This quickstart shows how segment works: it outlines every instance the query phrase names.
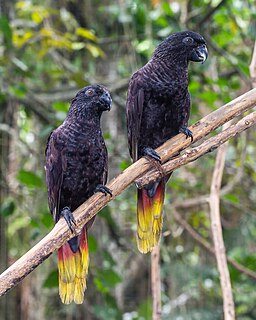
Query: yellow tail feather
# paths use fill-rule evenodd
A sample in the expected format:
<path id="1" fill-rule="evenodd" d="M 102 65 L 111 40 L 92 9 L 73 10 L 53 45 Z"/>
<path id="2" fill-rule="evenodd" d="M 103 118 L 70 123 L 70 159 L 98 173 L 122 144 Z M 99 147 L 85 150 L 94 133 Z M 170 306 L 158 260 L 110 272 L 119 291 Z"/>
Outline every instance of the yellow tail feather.
<path id="1" fill-rule="evenodd" d="M 86 288 L 86 278 L 88 270 L 89 260 L 88 247 L 86 229 L 85 227 L 79 239 L 80 243 L 79 248 L 77 252 L 73 253 L 68 243 L 65 243 L 58 251 L 58 258 L 59 280 L 59 293 L 61 300 L 64 304 L 69 304 L 73 301 L 77 304 L 82 304 L 84 299 L 84 292 Z"/>
<path id="2" fill-rule="evenodd" d="M 158 185 L 154 194 L 153 197 L 149 197 L 147 190 L 145 189 L 138 190 L 138 196 L 137 219 L 137 242 L 138 250 L 142 253 L 146 253 L 152 251 L 153 247 L 158 244 L 160 239 L 161 235 L 163 220 L 163 207 L 165 188 L 165 183 L 162 179 L 158 184 Z"/>

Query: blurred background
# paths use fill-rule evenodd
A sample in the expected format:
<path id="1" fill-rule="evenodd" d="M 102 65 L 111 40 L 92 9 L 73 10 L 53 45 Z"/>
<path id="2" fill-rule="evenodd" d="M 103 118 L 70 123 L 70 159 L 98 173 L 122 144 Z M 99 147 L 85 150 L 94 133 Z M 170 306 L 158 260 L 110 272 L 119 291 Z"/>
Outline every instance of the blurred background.
<path id="1" fill-rule="evenodd" d="M 113 109 L 102 118 L 102 125 L 109 154 L 109 179 L 113 178 L 131 163 L 127 147 L 125 117 L 125 104 L 128 81 L 131 74 L 147 62 L 157 44 L 172 32 L 189 29 L 199 32 L 205 37 L 209 51 L 209 58 L 204 65 L 190 63 L 189 71 L 192 106 L 191 123 L 252 88 L 249 70 L 256 33 L 256 6 L 254 0 L 185 0 L 181 1 L 141 0 L 80 0 L 26 0 L 22 1 L 0 0 L 0 148 L 1 152 L 0 173 L 0 271 L 2 272 L 49 232 L 54 225 L 48 209 L 44 169 L 44 152 L 47 138 L 51 131 L 63 121 L 72 98 L 80 88 L 92 83 L 102 83 L 112 92 Z M 57 253 L 52 255 L 20 284 L 0 299 L 0 320 L 39 320 L 43 319 L 88 320 L 120 319 L 127 320 L 144 320 L 151 319 L 150 255 L 142 255 L 137 250 L 135 240 L 136 206 L 136 188 L 132 186 L 115 200 L 98 215 L 89 235 L 90 265 L 84 305 L 62 305 L 58 295 L 57 264 Z M 222 298 L 215 258 L 203 244 L 208 243 L 213 246 L 210 228 L 208 198 L 216 153 L 214 152 L 176 171 L 169 182 L 165 204 L 164 232 L 161 244 L 162 319 L 191 320 L 218 320 L 222 318 Z M 256 134 L 253 128 L 231 140 L 228 148 L 221 200 L 221 208 L 224 237 L 228 256 L 248 269 L 256 270 L 256 216 Z M 256 300 L 255 279 L 229 265 L 236 307 L 237 320 L 256 320 Z"/>

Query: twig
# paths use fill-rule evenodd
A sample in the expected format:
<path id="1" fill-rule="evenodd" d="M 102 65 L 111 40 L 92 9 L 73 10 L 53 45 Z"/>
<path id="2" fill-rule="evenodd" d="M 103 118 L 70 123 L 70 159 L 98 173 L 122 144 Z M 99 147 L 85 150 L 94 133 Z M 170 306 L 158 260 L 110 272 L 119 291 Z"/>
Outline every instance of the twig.
<path id="1" fill-rule="evenodd" d="M 207 13 L 198 23 L 199 28 L 201 28 L 203 24 L 207 22 L 208 20 L 210 23 L 210 19 L 215 12 L 223 5 L 225 4 L 226 0 L 221 0 L 223 1 L 220 1 L 218 5 L 209 9 L 208 9 Z"/>
<path id="2" fill-rule="evenodd" d="M 214 249 L 206 239 L 205 239 L 192 228 L 181 216 L 176 210 L 176 209 L 172 207 L 172 211 L 174 219 L 194 238 L 198 243 L 213 255 L 215 256 L 215 252 Z M 256 272 L 245 267 L 236 261 L 229 257 L 227 257 L 228 262 L 235 268 L 242 273 L 250 277 L 255 280 L 256 280 Z"/>
<path id="3" fill-rule="evenodd" d="M 223 302 L 224 320 L 235 320 L 235 309 L 231 283 L 229 271 L 228 269 L 226 253 L 222 230 L 220 214 L 220 195 L 221 183 L 224 169 L 226 153 L 227 149 L 227 143 L 220 146 L 217 153 L 215 166 L 212 179 L 210 198 L 209 205 L 210 203 L 210 208 L 211 226 L 217 264 L 220 276 L 221 289 L 222 289 Z"/>
<path id="4" fill-rule="evenodd" d="M 238 73 L 240 77 L 244 82 L 247 86 L 248 84 L 250 89 L 250 81 L 247 76 L 243 73 L 237 65 L 237 59 L 239 59 L 232 54 L 216 44 L 212 39 L 212 38 L 206 35 L 204 35 L 204 36 L 209 47 L 212 47 L 213 50 L 221 56 L 225 58 L 227 62 L 228 63 L 232 66 L 235 71 L 236 69 L 236 73 Z"/>
<path id="5" fill-rule="evenodd" d="M 31 272 L 65 242 L 74 236 L 69 230 L 67 225 L 63 219 L 62 218 L 46 236 L 30 250 L 4 272 L 0 276 L 0 296 L 4 294 L 16 285 L 27 275 Z M 111 181 L 108 186 L 112 191 L 113 197 L 105 196 L 98 193 L 94 195 L 87 201 L 80 206 L 74 213 L 77 225 L 74 232 L 79 233 L 84 225 L 96 215 L 104 206 L 132 184 L 136 180 L 150 170 L 153 166 L 152 161 L 148 161 L 146 158 L 142 158 L 129 167 L 122 173 Z M 202 119 L 190 128 L 193 132 L 195 142 L 207 134 L 232 118 L 253 107 L 256 103 L 256 89 L 248 92 L 207 116 Z M 191 139 L 184 139 L 184 135 L 178 134 L 156 150 L 160 155 L 162 160 L 166 161 L 183 149 L 191 144 Z M 251 126 L 256 120 L 256 114 L 254 113 L 246 117 L 244 123 L 242 119 L 239 126 L 234 129 L 233 135 L 237 134 L 236 130 L 243 128 L 243 130 Z M 195 153 L 194 158 L 198 157 Z M 171 170 L 176 169 L 173 166 Z"/>
<path id="6" fill-rule="evenodd" d="M 237 167 L 237 172 L 232 177 L 231 181 L 229 182 L 221 188 L 220 193 L 221 197 L 229 193 L 233 190 L 236 185 L 240 183 L 243 176 L 244 165 L 246 157 L 246 151 L 247 145 L 244 145 L 244 147 L 241 153 L 240 162 L 241 162 L 238 168 Z M 208 205 L 209 201 L 209 194 L 206 194 L 198 196 L 195 198 L 190 198 L 174 201 L 172 204 L 172 208 L 179 209 L 185 209 L 193 207 L 198 206 Z"/>
<path id="7" fill-rule="evenodd" d="M 160 248 L 158 243 L 153 249 L 151 253 L 151 276 L 152 294 L 153 306 L 152 319 L 155 320 L 160 320 L 161 318 L 161 289 L 160 268 L 160 264 L 159 266 L 160 260 Z"/>

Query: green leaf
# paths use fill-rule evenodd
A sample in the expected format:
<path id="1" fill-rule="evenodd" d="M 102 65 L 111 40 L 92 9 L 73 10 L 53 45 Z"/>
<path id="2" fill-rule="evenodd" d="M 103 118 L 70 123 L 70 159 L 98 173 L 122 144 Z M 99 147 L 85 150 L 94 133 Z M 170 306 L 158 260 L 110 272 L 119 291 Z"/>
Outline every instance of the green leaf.
<path id="1" fill-rule="evenodd" d="M 76 34 L 82 37 L 90 40 L 95 41 L 97 40 L 97 37 L 92 32 L 87 29 L 81 27 L 77 27 L 79 28 L 76 28 Z"/>
<path id="2" fill-rule="evenodd" d="M 131 163 L 131 161 L 123 160 L 122 160 L 119 165 L 120 170 L 123 171 L 127 168 L 128 168 Z"/>
<path id="3" fill-rule="evenodd" d="M 115 320 L 123 319 L 121 312 L 119 311 L 117 306 L 112 307 L 106 300 L 104 304 L 96 304 L 92 305 L 92 310 L 97 319 L 101 320 L 112 319 L 117 319 Z"/>
<path id="4" fill-rule="evenodd" d="M 110 269 L 106 270 L 102 270 L 98 272 L 98 277 L 101 281 L 104 286 L 108 288 L 111 288 L 115 286 L 122 281 L 122 279 L 114 270 Z"/>
<path id="5" fill-rule="evenodd" d="M 25 96 L 27 92 L 27 89 L 24 84 L 20 83 L 16 83 L 16 84 L 9 87 L 10 92 L 16 97 L 19 98 L 21 98 Z"/>
<path id="6" fill-rule="evenodd" d="M 0 215 L 4 216 L 5 217 L 9 216 L 13 214 L 15 209 L 15 204 L 13 200 L 11 200 L 7 201 L 9 200 L 5 201 L 1 204 L 0 209 Z"/>
<path id="7" fill-rule="evenodd" d="M 42 219 L 41 220 L 44 226 L 49 229 L 53 226 L 53 219 L 49 211 L 48 213 L 46 213 L 42 215 Z"/>
<path id="8" fill-rule="evenodd" d="M 4 38 L 6 47 L 9 48 L 12 46 L 12 30 L 11 28 L 8 20 L 7 17 L 3 16 L 1 17 L 0 18 L 0 30 L 2 31 Z"/>
<path id="9" fill-rule="evenodd" d="M 223 200 L 224 199 L 233 204 L 237 204 L 239 203 L 239 199 L 237 195 L 233 194 L 226 194 L 223 196 Z"/>
<path id="10" fill-rule="evenodd" d="M 108 264 L 110 267 L 111 265 L 111 267 L 116 265 L 116 263 L 112 256 L 108 251 L 104 250 L 103 252 L 104 262 Z"/>
<path id="11" fill-rule="evenodd" d="M 53 102 L 52 105 L 53 109 L 55 109 L 57 111 L 61 111 L 66 113 L 69 109 L 69 103 L 61 101 L 55 101 L 57 102 Z"/>
<path id="12" fill-rule="evenodd" d="M 46 288 L 51 288 L 58 287 L 58 272 L 59 271 L 55 270 L 51 272 L 45 280 L 43 284 L 43 287 Z"/>
<path id="13" fill-rule="evenodd" d="M 89 234 L 88 237 L 88 242 L 89 252 L 92 253 L 96 251 L 97 251 L 98 247 L 97 241 L 93 235 Z"/>
<path id="14" fill-rule="evenodd" d="M 84 48 L 85 46 L 86 45 L 82 42 L 73 42 L 72 45 L 72 49 L 75 50 L 79 51 L 80 50 Z"/>
<path id="15" fill-rule="evenodd" d="M 87 49 L 91 54 L 94 58 L 103 57 L 105 57 L 105 54 L 102 49 L 95 45 L 93 45 L 88 43 L 86 44 L 85 45 L 85 46 Z"/>
<path id="16" fill-rule="evenodd" d="M 99 291 L 102 293 L 107 293 L 109 291 L 109 287 L 108 289 L 99 278 L 94 278 L 94 283 L 98 290 Z"/>
<path id="17" fill-rule="evenodd" d="M 29 187 L 42 187 L 43 183 L 42 184 L 42 179 L 37 175 L 31 171 L 21 170 L 18 172 L 17 179 L 18 181 L 23 184 Z"/>
<path id="18" fill-rule="evenodd" d="M 152 303 L 150 299 L 149 299 L 145 301 L 141 304 L 140 305 L 138 309 L 139 320 L 140 319 L 150 320 L 152 317 Z"/>

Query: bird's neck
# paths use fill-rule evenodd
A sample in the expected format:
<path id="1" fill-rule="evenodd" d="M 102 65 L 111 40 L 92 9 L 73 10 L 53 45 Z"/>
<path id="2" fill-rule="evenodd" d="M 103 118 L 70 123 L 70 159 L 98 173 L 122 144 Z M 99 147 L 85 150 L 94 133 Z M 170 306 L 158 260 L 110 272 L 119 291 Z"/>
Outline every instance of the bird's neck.
<path id="1" fill-rule="evenodd" d="M 72 108 L 70 108 L 68 113 L 67 118 L 74 122 L 77 122 L 82 124 L 85 123 L 89 124 L 90 123 L 96 124 L 100 124 L 101 113 L 97 113 L 97 111 L 88 109 L 85 111 L 82 109 L 76 108 L 76 106 L 72 106 Z"/>
<path id="2" fill-rule="evenodd" d="M 188 81 L 188 63 L 186 59 L 183 59 L 179 56 L 175 56 L 175 55 L 171 57 L 169 56 L 165 56 L 157 57 L 153 56 L 151 60 L 148 62 L 148 66 L 146 68 L 151 75 L 153 72 L 160 76 L 158 77 L 164 80 L 162 81 L 168 81 L 166 82 L 172 81 L 178 78 L 179 78 L 183 81 L 181 82 L 187 83 Z"/>
<path id="3" fill-rule="evenodd" d="M 69 113 L 65 121 L 66 122 L 70 124 L 72 124 L 72 128 L 77 129 L 79 129 L 81 132 L 91 130 L 91 132 L 100 130 L 100 115 L 93 113 L 91 114 L 88 112 L 85 114 L 78 113 L 74 112 L 70 112 L 72 113 Z"/>

